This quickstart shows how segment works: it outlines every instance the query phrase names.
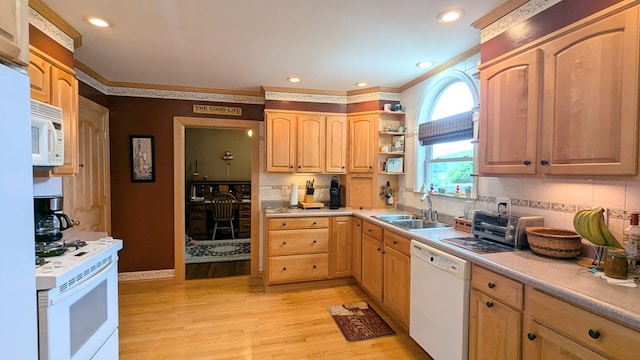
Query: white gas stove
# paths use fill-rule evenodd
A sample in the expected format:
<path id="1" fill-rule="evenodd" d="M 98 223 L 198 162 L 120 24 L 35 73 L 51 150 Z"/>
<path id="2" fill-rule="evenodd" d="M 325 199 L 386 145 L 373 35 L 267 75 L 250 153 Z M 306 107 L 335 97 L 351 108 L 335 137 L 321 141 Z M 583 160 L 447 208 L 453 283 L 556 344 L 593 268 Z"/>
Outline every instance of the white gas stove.
<path id="1" fill-rule="evenodd" d="M 118 287 L 117 280 L 118 251 L 123 248 L 123 240 L 106 237 L 95 241 L 80 242 L 70 247 L 61 255 L 44 258 L 45 264 L 35 266 L 38 307 L 39 351 L 41 360 L 65 359 L 73 360 L 97 359 L 118 359 Z"/>

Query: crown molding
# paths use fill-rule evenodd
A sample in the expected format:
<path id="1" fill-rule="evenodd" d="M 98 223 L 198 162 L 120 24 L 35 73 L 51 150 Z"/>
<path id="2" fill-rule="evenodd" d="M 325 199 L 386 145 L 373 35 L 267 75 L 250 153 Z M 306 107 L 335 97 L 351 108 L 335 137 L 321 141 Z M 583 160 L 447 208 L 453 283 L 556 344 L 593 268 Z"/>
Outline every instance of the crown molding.
<path id="1" fill-rule="evenodd" d="M 61 17 L 41 0 L 28 0 L 29 6 L 55 27 L 73 40 L 73 44 L 69 50 L 73 52 L 75 48 L 82 46 L 82 37 L 80 33 Z M 49 35 L 49 32 L 43 31 L 44 32 Z M 64 43 L 63 46 L 67 47 Z M 43 30 L 38 27 L 41 31 Z"/>
<path id="2" fill-rule="evenodd" d="M 509 0 L 502 4 L 471 24 L 471 26 L 477 29 L 481 30 L 485 28 L 489 25 L 508 14 L 517 8 L 528 2 L 530 0 Z"/>
<path id="3" fill-rule="evenodd" d="M 482 29 L 481 34 L 481 44 L 503 33 L 518 24 L 530 18 L 560 2 L 561 0 L 531 0 L 511 11 Z"/>
<path id="4" fill-rule="evenodd" d="M 480 52 L 480 45 L 478 45 L 448 60 L 441 64 L 419 77 L 405 84 L 400 87 L 400 93 L 436 75 L 441 72 L 446 70 L 466 59 Z"/>

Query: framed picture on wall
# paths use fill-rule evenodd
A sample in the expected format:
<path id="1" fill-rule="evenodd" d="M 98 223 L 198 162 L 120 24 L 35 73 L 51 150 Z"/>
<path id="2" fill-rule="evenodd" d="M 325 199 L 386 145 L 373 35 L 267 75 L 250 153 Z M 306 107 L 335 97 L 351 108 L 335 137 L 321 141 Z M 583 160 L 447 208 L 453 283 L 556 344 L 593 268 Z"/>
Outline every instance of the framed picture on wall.
<path id="1" fill-rule="evenodd" d="M 403 158 L 399 157 L 401 158 L 388 158 L 386 164 L 387 162 L 386 171 L 388 173 L 402 173 L 403 171 Z"/>
<path id="2" fill-rule="evenodd" d="M 155 170 L 154 147 L 154 136 L 136 135 L 131 135 L 130 138 L 131 160 L 131 182 L 155 182 Z"/>

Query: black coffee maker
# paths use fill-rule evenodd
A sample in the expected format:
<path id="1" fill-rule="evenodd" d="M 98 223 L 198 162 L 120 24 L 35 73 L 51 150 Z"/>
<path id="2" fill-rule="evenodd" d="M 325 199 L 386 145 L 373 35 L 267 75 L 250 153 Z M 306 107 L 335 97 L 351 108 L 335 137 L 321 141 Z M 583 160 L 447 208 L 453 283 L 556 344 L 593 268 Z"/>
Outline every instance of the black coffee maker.
<path id="1" fill-rule="evenodd" d="M 330 194 L 329 209 L 338 209 L 340 206 L 341 201 L 340 200 L 340 186 L 338 177 L 334 176 L 333 176 L 331 180 L 329 194 Z"/>
<path id="2" fill-rule="evenodd" d="M 57 241 L 62 239 L 62 231 L 67 229 L 73 226 L 73 222 L 66 214 L 62 213 L 63 203 L 63 196 L 36 196 L 34 199 L 34 215 L 35 237 L 35 242 L 50 242 Z"/>

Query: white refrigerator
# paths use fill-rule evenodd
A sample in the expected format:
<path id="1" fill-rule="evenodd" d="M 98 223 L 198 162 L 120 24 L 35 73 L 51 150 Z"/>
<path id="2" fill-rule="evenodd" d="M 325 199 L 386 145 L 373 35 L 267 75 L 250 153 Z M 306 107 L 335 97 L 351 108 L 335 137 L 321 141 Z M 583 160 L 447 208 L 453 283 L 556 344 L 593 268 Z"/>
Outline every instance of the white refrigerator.
<path id="1" fill-rule="evenodd" d="M 3 244 L 0 257 L 0 285 L 2 289 L 0 299 L 0 358 L 7 359 L 36 360 L 38 355 L 35 269 L 33 194 L 33 180 L 31 148 L 30 105 L 30 86 L 29 79 L 24 69 L 9 67 L 0 63 L 0 140 L 0 238 Z"/>

